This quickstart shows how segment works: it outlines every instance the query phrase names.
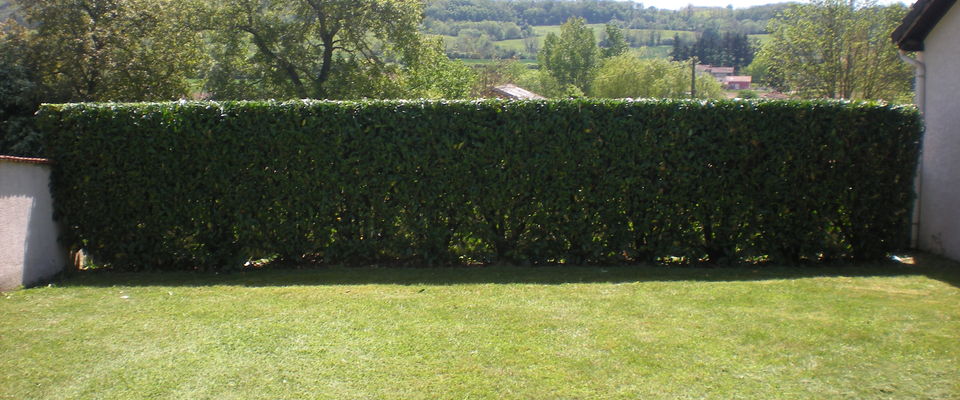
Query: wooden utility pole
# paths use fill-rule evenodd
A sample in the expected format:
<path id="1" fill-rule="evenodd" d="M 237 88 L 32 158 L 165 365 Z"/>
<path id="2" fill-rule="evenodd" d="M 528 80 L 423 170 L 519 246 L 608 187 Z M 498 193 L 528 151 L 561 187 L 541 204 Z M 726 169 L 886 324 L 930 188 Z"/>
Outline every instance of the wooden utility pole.
<path id="1" fill-rule="evenodd" d="M 696 66 L 699 60 L 695 56 L 691 58 L 691 98 L 696 98 Z"/>

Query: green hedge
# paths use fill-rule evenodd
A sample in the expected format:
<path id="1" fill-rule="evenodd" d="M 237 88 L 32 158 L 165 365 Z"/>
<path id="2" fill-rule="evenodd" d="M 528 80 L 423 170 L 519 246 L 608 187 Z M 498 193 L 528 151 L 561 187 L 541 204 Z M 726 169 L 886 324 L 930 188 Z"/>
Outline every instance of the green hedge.
<path id="1" fill-rule="evenodd" d="M 206 102 L 45 105 L 39 115 L 55 163 L 52 188 L 69 245 L 84 248 L 95 260 L 121 269 L 232 268 L 262 258 L 309 259 L 332 263 L 412 262 L 426 264 L 493 262 L 524 263 L 577 263 L 681 260 L 694 261 L 873 259 L 907 245 L 913 180 L 921 125 L 915 108 L 871 103 L 816 101 L 554 100 L 556 101 L 488 101 L 254 102 Z"/>

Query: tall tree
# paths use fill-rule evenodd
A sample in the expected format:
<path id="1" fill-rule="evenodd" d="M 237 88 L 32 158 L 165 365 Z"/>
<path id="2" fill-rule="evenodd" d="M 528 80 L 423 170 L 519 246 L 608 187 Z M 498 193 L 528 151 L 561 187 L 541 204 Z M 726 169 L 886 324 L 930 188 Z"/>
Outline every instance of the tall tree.
<path id="1" fill-rule="evenodd" d="M 740 34 L 728 32 L 721 35 L 714 29 L 707 29 L 698 35 L 697 40 L 690 44 L 683 43 L 682 39 L 676 34 L 671 56 L 675 60 L 682 60 L 697 57 L 701 63 L 719 66 L 731 66 L 740 69 L 750 64 L 753 60 L 755 51 L 746 34 Z"/>
<path id="2" fill-rule="evenodd" d="M 453 61 L 445 55 L 442 38 L 427 39 L 413 61 L 409 63 L 402 69 L 400 74 L 402 85 L 402 97 L 413 98 L 439 98 L 450 99 L 465 98 L 469 95 L 477 77 L 470 67 L 459 60 Z"/>
<path id="3" fill-rule="evenodd" d="M 392 50 L 400 57 L 415 57 L 420 41 L 418 30 L 421 19 L 421 1 L 415 0 L 214 0 L 216 11 L 215 25 L 218 30 L 218 42 L 224 44 L 216 53 L 215 75 L 212 81 L 221 85 L 211 87 L 215 92 L 237 82 L 231 76 L 247 74 L 245 84 L 255 83 L 260 86 L 260 93 L 268 93 L 273 97 L 322 98 L 345 96 L 340 90 L 352 83 L 343 78 L 336 89 L 328 85 L 334 75 L 357 77 L 356 69 L 368 70 L 372 74 L 386 66 L 385 54 Z M 248 55 L 247 45 L 254 50 L 253 58 Z"/>
<path id="4" fill-rule="evenodd" d="M 42 156 L 40 137 L 35 130 L 33 114 L 43 99 L 35 62 L 32 53 L 27 29 L 12 20 L 0 21 L 0 154 L 27 156 Z"/>
<path id="5" fill-rule="evenodd" d="M 611 23 L 607 23 L 605 26 L 605 39 L 600 44 L 602 57 L 607 58 L 617 56 L 624 53 L 628 50 L 629 46 L 626 40 L 622 29 Z"/>
<path id="6" fill-rule="evenodd" d="M 689 46 L 686 45 L 683 40 L 679 35 L 679 33 L 675 33 L 673 39 L 672 48 L 670 54 L 674 61 L 679 61 L 688 59 L 691 57 L 690 50 Z"/>
<path id="7" fill-rule="evenodd" d="M 767 65 L 772 79 L 782 81 L 785 86 L 803 96 L 837 98 L 884 99 L 893 100 L 909 90 L 911 72 L 908 66 L 898 60 L 897 51 L 888 38 L 907 10 L 903 5 L 877 6 L 873 1 L 843 0 L 814 0 L 808 4 L 793 5 L 769 23 L 770 39 L 764 43 L 758 56 L 762 65 Z"/>
<path id="8" fill-rule="evenodd" d="M 549 33 L 546 37 L 543 47 L 538 55 L 539 64 L 544 68 L 562 85 L 573 85 L 584 92 L 588 91 L 592 71 L 597 64 L 599 53 L 593 30 L 587 27 L 584 18 L 571 18 L 560 26 L 560 35 Z"/>
<path id="9" fill-rule="evenodd" d="M 29 39 L 40 81 L 48 91 L 45 100 L 70 101 L 143 100 L 174 99 L 188 94 L 188 79 L 202 60 L 201 43 L 199 33 L 188 25 L 195 13 L 188 2 L 175 2 L 171 0 L 20 0 L 22 11 L 31 25 L 36 27 Z"/>

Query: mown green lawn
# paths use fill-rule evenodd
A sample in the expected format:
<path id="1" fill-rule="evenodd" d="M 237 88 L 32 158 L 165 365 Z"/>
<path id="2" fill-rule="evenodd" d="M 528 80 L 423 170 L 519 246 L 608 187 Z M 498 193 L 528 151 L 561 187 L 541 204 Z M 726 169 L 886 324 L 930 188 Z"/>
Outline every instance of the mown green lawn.
<path id="1" fill-rule="evenodd" d="M 915 398 L 946 399 L 960 396 L 960 265 L 924 255 L 914 266 L 888 263 L 848 266 L 702 268 L 657 266 L 621 267 L 324 268 L 223 273 L 76 273 L 50 286 L 0 294 L 0 398 L 18 399 L 207 398 L 396 398 L 720 398 Z"/>

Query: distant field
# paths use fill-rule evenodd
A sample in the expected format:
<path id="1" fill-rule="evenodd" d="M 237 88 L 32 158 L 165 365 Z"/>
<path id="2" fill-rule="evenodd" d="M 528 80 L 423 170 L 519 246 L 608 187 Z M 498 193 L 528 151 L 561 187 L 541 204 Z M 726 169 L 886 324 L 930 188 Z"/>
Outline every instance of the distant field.
<path id="1" fill-rule="evenodd" d="M 467 65 L 478 65 L 489 64 L 494 62 L 497 60 L 485 59 L 458 59 L 463 62 Z M 537 66 L 537 59 L 518 59 L 517 61 L 528 66 Z"/>
<path id="2" fill-rule="evenodd" d="M 762 43 L 766 42 L 770 38 L 771 34 L 752 34 L 747 36 L 749 39 L 756 40 Z"/>
<path id="3" fill-rule="evenodd" d="M 662 58 L 668 58 L 672 46 L 657 46 L 655 47 L 642 47 L 634 50 L 639 52 L 639 56 L 643 59 Z M 493 63 L 497 61 L 493 59 L 479 59 L 464 58 L 458 59 L 468 65 L 480 65 Z M 518 59 L 519 62 L 526 65 L 530 68 L 536 68 L 538 65 L 537 59 Z"/>
<path id="4" fill-rule="evenodd" d="M 659 32 L 661 40 L 673 38 L 675 34 L 679 35 L 683 40 L 691 41 L 696 39 L 696 33 L 691 31 L 663 30 L 637 29 L 623 29 L 626 35 L 640 34 L 642 37 L 646 37 L 651 32 Z M 534 26 L 533 31 L 540 39 L 540 43 L 542 44 L 544 37 L 549 33 L 559 34 L 560 30 L 560 25 L 550 25 L 548 26 Z M 605 24 L 588 24 L 587 26 L 594 30 L 595 38 L 599 41 L 605 28 Z"/>
<path id="5" fill-rule="evenodd" d="M 510 40 L 506 40 L 493 42 L 495 46 L 505 49 L 512 50 L 520 52 L 526 50 L 522 39 L 512 39 Z M 537 37 L 538 41 L 538 47 L 543 45 L 544 38 L 541 36 Z"/>
<path id="6" fill-rule="evenodd" d="M 640 51 L 641 57 L 646 59 L 655 58 L 668 58 L 672 49 L 672 46 L 650 46 L 646 47 L 642 47 L 638 49 Z"/>
<path id="7" fill-rule="evenodd" d="M 676 34 L 686 41 L 692 41 L 696 39 L 696 33 L 691 31 L 663 30 L 637 29 L 624 29 L 625 33 L 628 37 L 635 36 L 646 38 L 653 32 L 659 33 L 661 40 L 672 39 Z M 525 54 L 527 50 L 523 39 L 509 39 L 511 40 L 493 41 L 492 44 L 498 48 Z M 665 58 L 669 56 L 671 45 L 650 47 L 644 46 L 634 48 L 642 51 L 643 58 Z M 542 47 L 545 40 L 546 35 L 550 33 L 559 34 L 561 25 L 549 25 L 533 27 L 538 49 Z M 599 43 L 605 28 L 605 24 L 588 24 L 587 26 L 594 30 L 596 41 Z M 454 45 L 458 38 L 454 36 L 441 36 L 448 46 Z M 469 64 L 488 63 L 488 59 L 463 59 Z M 761 40 L 768 35 L 751 35 Z M 535 60 L 529 60 L 528 64 L 535 64 Z"/>
<path id="8" fill-rule="evenodd" d="M 690 31 L 641 29 L 624 29 L 625 34 L 628 38 L 633 36 L 645 39 L 652 33 L 658 33 L 661 41 L 671 39 L 676 35 L 688 42 L 696 40 L 696 32 Z M 672 49 L 672 45 L 663 45 L 659 46 L 648 46 L 632 47 L 640 52 L 642 58 L 668 58 Z M 495 47 L 529 56 L 524 39 L 512 39 L 492 42 Z M 537 49 L 542 48 L 546 35 L 550 33 L 560 34 L 560 25 L 547 25 L 545 26 L 534 26 L 533 31 L 537 40 Z M 594 32 L 595 38 L 599 44 L 605 28 L 605 24 L 587 24 Z M 763 43 L 769 39 L 770 34 L 750 34 L 748 38 Z M 489 63 L 491 59 L 462 59 L 466 64 L 480 64 Z M 454 36 L 441 36 L 449 47 L 454 45 L 458 38 Z M 531 59 L 520 60 L 526 64 L 535 65 L 537 60 Z"/>

